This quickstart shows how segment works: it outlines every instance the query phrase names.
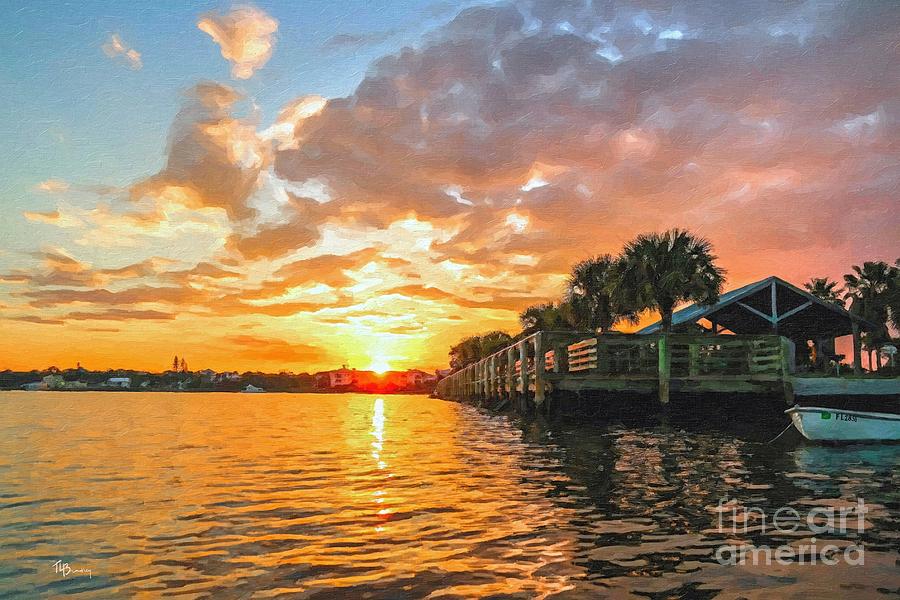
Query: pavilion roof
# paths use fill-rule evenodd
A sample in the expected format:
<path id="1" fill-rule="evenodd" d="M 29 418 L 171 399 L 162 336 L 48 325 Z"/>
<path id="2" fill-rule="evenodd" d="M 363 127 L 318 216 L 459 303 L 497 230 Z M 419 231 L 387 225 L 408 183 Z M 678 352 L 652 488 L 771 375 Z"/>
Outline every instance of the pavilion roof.
<path id="1" fill-rule="evenodd" d="M 851 313 L 840 306 L 823 300 L 775 276 L 772 276 L 721 295 L 719 301 L 712 305 L 693 304 L 675 312 L 672 321 L 673 330 L 685 329 L 703 319 L 716 322 L 720 326 L 734 333 L 753 334 L 777 332 L 791 339 L 814 339 L 822 337 L 836 337 L 851 334 L 854 321 L 862 332 L 877 329 L 875 325 Z M 661 321 L 639 330 L 639 334 L 654 333 L 660 331 Z"/>

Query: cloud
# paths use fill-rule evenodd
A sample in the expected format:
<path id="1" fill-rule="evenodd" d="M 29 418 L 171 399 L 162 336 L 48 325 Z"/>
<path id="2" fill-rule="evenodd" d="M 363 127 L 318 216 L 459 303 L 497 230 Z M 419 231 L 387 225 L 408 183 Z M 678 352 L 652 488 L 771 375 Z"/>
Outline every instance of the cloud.
<path id="1" fill-rule="evenodd" d="M 809 3 L 769 3 L 723 7 L 717 2 L 678 2 L 664 9 L 640 1 L 610 6 L 579 2 L 536 1 L 467 9 L 419 45 L 380 59 L 350 97 L 330 100 L 321 112 L 298 123 L 293 144 L 275 151 L 275 175 L 287 181 L 327 180 L 331 201 L 317 215 L 299 203 L 275 233 L 263 229 L 240 240 L 257 255 L 288 252 L 291 231 L 308 231 L 314 222 L 343 222 L 383 229 L 411 214 L 457 234 L 430 247 L 435 264 L 448 259 L 489 278 L 497 296 L 517 278 L 560 275 L 573 261 L 593 252 L 616 251 L 627 238 L 647 230 L 683 225 L 711 237 L 737 278 L 758 277 L 761 263 L 746 260 L 747 251 L 792 253 L 802 246 L 812 252 L 790 266 L 798 272 L 816 263 L 815 249 L 854 244 L 863 230 L 889 240 L 900 224 L 892 199 L 900 185 L 898 165 L 898 148 L 890 139 L 900 126 L 900 77 L 894 75 L 899 46 L 888 42 L 900 33 L 900 14 L 883 6 L 874 12 L 848 4 L 839 8 Z M 748 234 L 733 231 L 738 222 Z"/>
<path id="2" fill-rule="evenodd" d="M 391 38 L 397 32 L 394 30 L 386 30 L 359 34 L 343 33 L 334 35 L 325 42 L 322 47 L 327 50 L 358 49 L 364 47 L 377 45 Z"/>
<path id="3" fill-rule="evenodd" d="M 196 24 L 198 28 L 209 35 L 219 46 L 223 57 L 232 63 L 232 76 L 238 79 L 248 79 L 270 59 L 275 41 L 275 33 L 278 28 L 278 22 L 263 11 L 252 6 L 236 7 L 224 14 L 213 12 L 202 15 Z"/>
<path id="4" fill-rule="evenodd" d="M 82 221 L 73 215 L 64 213 L 58 210 L 52 211 L 23 211 L 23 216 L 30 221 L 51 225 L 63 228 L 77 227 L 83 225 Z"/>
<path id="5" fill-rule="evenodd" d="M 67 191 L 70 186 L 68 182 L 57 179 L 49 179 L 38 183 L 35 187 L 36 190 L 48 193 L 59 193 Z"/>
<path id="6" fill-rule="evenodd" d="M 140 70 L 143 65 L 140 52 L 131 47 L 123 41 L 118 33 L 113 33 L 105 43 L 101 47 L 106 56 L 120 62 L 133 70 Z"/>
<path id="7" fill-rule="evenodd" d="M 105 311 L 95 312 L 85 312 L 79 311 L 71 312 L 65 315 L 65 320 L 82 320 L 118 321 L 139 320 L 173 320 L 176 316 L 176 314 L 153 310 L 140 310 L 110 309 Z"/>
<path id="8" fill-rule="evenodd" d="M 1 277 L 26 308 L 99 314 L 109 311 L 148 311 L 233 320 L 252 315 L 267 328 L 271 318 L 380 343 L 384 333 L 417 337 L 429 357 L 442 355 L 448 337 L 515 324 L 515 310 L 558 295 L 571 264 L 590 255 L 616 251 L 636 233 L 683 226 L 710 238 L 736 286 L 773 273 L 800 282 L 813 273 L 839 276 L 851 263 L 894 252 L 900 217 L 895 198 L 900 185 L 899 12 L 886 4 L 683 1 L 669 3 L 526 0 L 469 8 L 413 45 L 377 60 L 354 91 L 341 99 L 302 95 L 287 103 L 273 123 L 260 123 L 256 111 L 237 90 L 207 81 L 190 89 L 169 134 L 165 166 L 129 188 L 129 199 L 114 198 L 87 209 L 62 205 L 54 211 L 25 213 L 33 222 L 83 228 L 82 249 L 130 245 L 131 251 L 180 259 L 177 264 L 94 265 L 72 257 L 37 257 L 34 269 L 14 269 Z M 236 16 L 236 12 L 203 17 L 226 57 L 244 56 Z M 239 340 L 247 359 L 269 339 Z M 275 26 L 257 46 L 268 59 Z M 248 76 L 266 60 L 245 69 L 232 57 L 237 72 Z M 363 42 L 338 35 L 336 45 Z M 172 246 L 192 249 L 189 260 Z"/>
<path id="9" fill-rule="evenodd" d="M 275 140 L 281 149 L 296 147 L 297 142 L 295 132 L 302 121 L 320 113 L 327 103 L 326 99 L 317 95 L 308 95 L 299 97 L 282 108 L 274 124 L 260 133 L 260 137 L 267 140 Z"/>
<path id="10" fill-rule="evenodd" d="M 65 324 L 65 321 L 60 319 L 48 319 L 43 317 L 30 315 L 23 315 L 25 316 L 5 317 L 8 319 L 14 321 L 36 324 L 57 325 L 61 325 Z"/>
<path id="11" fill-rule="evenodd" d="M 239 355 L 257 360 L 267 360 L 285 363 L 305 364 L 321 362 L 328 356 L 322 348 L 306 344 L 298 343 L 290 343 L 282 339 L 244 335 L 228 336 L 225 340 Z"/>
<path id="12" fill-rule="evenodd" d="M 169 145 L 166 165 L 158 174 L 134 185 L 131 189 L 132 199 L 149 198 L 179 204 L 193 209 L 208 207 L 223 209 L 231 218 L 240 220 L 254 216 L 258 212 L 247 203 L 258 188 L 259 180 L 270 159 L 269 145 L 258 136 L 256 123 L 250 119 L 236 116 L 235 112 L 242 96 L 232 88 L 216 83 L 204 82 L 196 85 L 187 92 L 184 104 L 169 132 Z"/>

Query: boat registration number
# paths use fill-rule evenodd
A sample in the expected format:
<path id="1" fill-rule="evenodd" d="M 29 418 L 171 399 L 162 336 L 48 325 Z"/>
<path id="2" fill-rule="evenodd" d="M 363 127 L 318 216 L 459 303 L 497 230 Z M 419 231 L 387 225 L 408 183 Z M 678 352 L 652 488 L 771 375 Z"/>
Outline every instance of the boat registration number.
<path id="1" fill-rule="evenodd" d="M 835 412 L 834 415 L 835 420 L 844 421 L 857 422 L 857 416 L 852 414 L 847 413 Z M 821 418 L 824 420 L 828 420 L 832 418 L 832 413 L 828 412 L 821 413 Z"/>

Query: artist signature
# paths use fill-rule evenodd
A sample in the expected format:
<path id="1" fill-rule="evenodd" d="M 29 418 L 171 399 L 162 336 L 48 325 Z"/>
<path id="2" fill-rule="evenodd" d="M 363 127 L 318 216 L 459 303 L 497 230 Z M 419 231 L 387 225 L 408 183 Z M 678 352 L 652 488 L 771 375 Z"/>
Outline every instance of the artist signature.
<path id="1" fill-rule="evenodd" d="M 92 578 L 92 573 L 91 569 L 77 568 L 78 569 L 71 567 L 68 563 L 57 560 L 53 565 L 55 572 L 62 575 L 65 578 L 72 575 L 80 575 L 87 574 L 91 580 Z"/>

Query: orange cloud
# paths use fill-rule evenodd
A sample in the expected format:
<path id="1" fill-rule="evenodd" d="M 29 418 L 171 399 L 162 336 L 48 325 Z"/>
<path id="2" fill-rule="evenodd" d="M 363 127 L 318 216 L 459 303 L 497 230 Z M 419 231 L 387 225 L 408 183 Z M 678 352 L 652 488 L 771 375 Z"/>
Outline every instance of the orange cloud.
<path id="1" fill-rule="evenodd" d="M 245 219 L 253 216 L 258 212 L 247 203 L 257 189 L 259 177 L 269 162 L 269 145 L 257 135 L 255 124 L 248 120 L 235 117 L 233 113 L 242 96 L 234 90 L 221 84 L 205 82 L 196 85 L 187 93 L 185 103 L 172 126 L 169 136 L 170 141 L 166 166 L 157 174 L 132 186 L 131 195 L 133 199 L 150 198 L 158 202 L 178 204 L 195 209 L 205 207 L 222 208 L 232 219 Z"/>
<path id="2" fill-rule="evenodd" d="M 326 352 L 318 347 L 300 343 L 290 343 L 284 340 L 273 338 L 244 335 L 228 336 L 225 341 L 242 356 L 285 363 L 303 365 L 320 362 L 326 357 Z"/>
<path id="3" fill-rule="evenodd" d="M 143 65 L 140 52 L 126 44 L 117 33 L 113 33 L 105 43 L 100 47 L 108 58 L 119 60 L 128 67 L 133 70 L 137 70 L 141 69 Z"/>
<path id="4" fill-rule="evenodd" d="M 59 193 L 67 191 L 70 186 L 68 182 L 57 179 L 48 179 L 37 184 L 34 188 L 40 191 L 50 193 Z"/>
<path id="5" fill-rule="evenodd" d="M 323 348 L 354 340 L 346 354 L 356 356 L 391 342 L 390 354 L 416 364 L 442 365 L 449 342 L 480 329 L 516 328 L 516 312 L 529 304 L 557 297 L 571 264 L 594 253 L 617 252 L 635 233 L 683 226 L 711 239 L 734 286 L 774 273 L 800 283 L 812 274 L 839 276 L 853 263 L 874 258 L 894 259 L 900 215 L 896 208 L 900 111 L 896 78 L 898 19 L 894 11 L 853 6 L 837 14 L 816 5 L 771 2 L 763 12 L 751 3 L 678 2 L 664 6 L 620 1 L 611 8 L 579 3 L 513 3 L 469 8 L 416 45 L 378 60 L 346 98 L 299 97 L 286 104 L 273 124 L 260 124 L 247 100 L 228 86 L 204 81 L 190 90 L 171 128 L 164 168 L 129 188 L 131 201 L 24 214 L 31 222 L 84 229 L 78 252 L 64 257 L 34 256 L 38 264 L 2 274 L 18 311 L 54 309 L 49 321 L 120 311 L 178 313 L 177 331 L 169 318 L 145 318 L 145 330 L 181 340 L 186 326 L 197 340 L 221 339 L 251 322 L 264 329 L 321 332 Z M 223 15 L 203 15 L 198 26 L 217 42 L 239 78 L 251 76 L 270 57 L 278 23 L 257 9 L 240 8 Z M 95 248 L 128 248 L 132 265 L 96 255 Z M 237 340 L 243 349 L 261 349 L 263 342 Z M 178 263 L 146 263 L 162 253 Z M 46 182 L 46 192 L 62 192 L 66 186 Z M 802 21 L 809 31 L 790 29 Z"/>
<path id="6" fill-rule="evenodd" d="M 251 6 L 237 7 L 225 14 L 213 12 L 207 13 L 198 20 L 197 27 L 212 38 L 220 47 L 222 57 L 232 63 L 232 76 L 239 79 L 248 79 L 270 59 L 275 41 L 274 35 L 278 28 L 278 22 L 260 9 Z"/>
<path id="7" fill-rule="evenodd" d="M 72 215 L 63 213 L 59 210 L 45 212 L 35 211 L 24 211 L 23 216 L 30 221 L 52 225 L 64 228 L 77 227 L 83 224 L 81 220 Z"/>

